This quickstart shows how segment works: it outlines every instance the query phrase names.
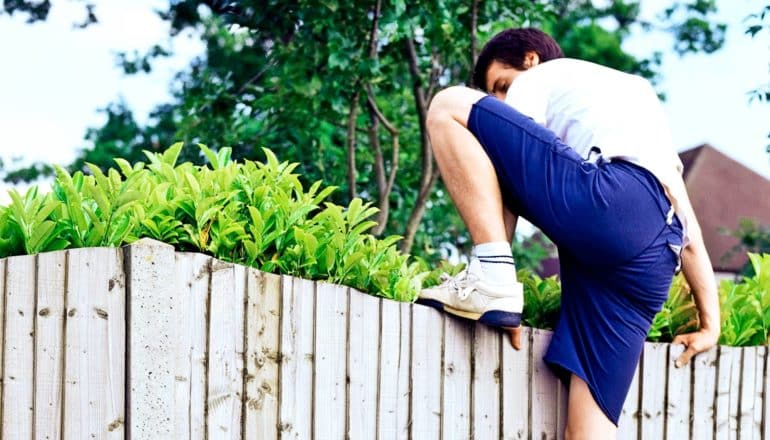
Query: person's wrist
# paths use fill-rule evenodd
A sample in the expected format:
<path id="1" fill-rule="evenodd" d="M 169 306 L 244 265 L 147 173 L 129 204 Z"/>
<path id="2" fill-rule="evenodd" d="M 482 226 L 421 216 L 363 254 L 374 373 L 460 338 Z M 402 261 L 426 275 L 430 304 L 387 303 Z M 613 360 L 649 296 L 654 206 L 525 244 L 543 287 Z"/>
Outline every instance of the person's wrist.
<path id="1" fill-rule="evenodd" d="M 718 340 L 719 337 L 721 333 L 721 331 L 719 327 L 707 326 L 702 326 L 700 330 L 700 331 L 709 336 L 713 338 L 714 341 Z"/>

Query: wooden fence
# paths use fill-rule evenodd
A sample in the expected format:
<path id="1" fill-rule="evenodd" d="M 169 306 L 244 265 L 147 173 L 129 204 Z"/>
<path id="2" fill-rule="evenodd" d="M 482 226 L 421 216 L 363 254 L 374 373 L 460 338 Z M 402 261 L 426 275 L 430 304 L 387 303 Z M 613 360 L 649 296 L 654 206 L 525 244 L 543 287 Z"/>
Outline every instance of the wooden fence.
<path id="1" fill-rule="evenodd" d="M 340 286 L 263 273 L 198 254 L 175 253 L 170 246 L 146 239 L 123 249 L 93 248 L 0 259 L 0 317 L 1 421 L 2 439 L 113 438 L 151 439 L 346 439 L 559 439 L 565 424 L 567 393 L 541 361 L 551 335 L 547 330 L 524 329 L 522 351 L 514 351 L 503 333 L 445 315 L 427 307 L 380 299 Z M 766 347 L 737 348 L 719 347 L 696 357 L 689 367 L 678 369 L 672 365 L 682 346 L 647 343 L 622 416 L 619 439 L 770 439 Z"/>

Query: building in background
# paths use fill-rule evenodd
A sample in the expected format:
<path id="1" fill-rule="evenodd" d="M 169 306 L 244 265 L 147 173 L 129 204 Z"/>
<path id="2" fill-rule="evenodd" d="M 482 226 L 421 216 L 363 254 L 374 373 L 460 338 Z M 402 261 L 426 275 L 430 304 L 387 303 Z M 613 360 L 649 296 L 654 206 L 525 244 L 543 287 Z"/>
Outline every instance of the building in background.
<path id="1" fill-rule="evenodd" d="M 705 244 L 718 277 L 732 277 L 741 272 L 748 259 L 744 251 L 734 252 L 735 247 L 739 244 L 739 239 L 725 231 L 738 229 L 742 219 L 749 219 L 761 225 L 770 225 L 770 180 L 739 163 L 708 144 L 679 153 L 684 166 L 684 180 L 695 212 L 703 232 Z"/>

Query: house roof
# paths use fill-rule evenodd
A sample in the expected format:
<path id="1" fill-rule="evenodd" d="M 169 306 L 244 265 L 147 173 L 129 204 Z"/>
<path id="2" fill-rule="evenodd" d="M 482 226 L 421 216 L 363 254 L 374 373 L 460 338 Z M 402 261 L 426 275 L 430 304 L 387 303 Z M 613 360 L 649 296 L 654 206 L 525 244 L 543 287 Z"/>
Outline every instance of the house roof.
<path id="1" fill-rule="evenodd" d="M 739 272 L 747 260 L 745 253 L 739 251 L 727 259 L 728 254 L 739 243 L 738 239 L 725 233 L 725 229 L 734 230 L 739 227 L 741 219 L 748 218 L 765 225 L 770 224 L 770 181 L 709 145 L 705 144 L 679 154 L 684 166 L 684 180 L 695 212 L 702 230 L 705 244 L 715 270 L 727 272 Z"/>

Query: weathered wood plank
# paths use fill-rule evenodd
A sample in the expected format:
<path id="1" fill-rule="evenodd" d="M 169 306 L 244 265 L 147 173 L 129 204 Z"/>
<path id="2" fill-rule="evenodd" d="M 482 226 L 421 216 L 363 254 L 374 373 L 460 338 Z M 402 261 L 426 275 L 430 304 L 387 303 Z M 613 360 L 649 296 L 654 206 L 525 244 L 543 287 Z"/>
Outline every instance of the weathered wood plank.
<path id="1" fill-rule="evenodd" d="M 767 346 L 758 346 L 756 349 L 756 366 L 755 375 L 754 398 L 754 413 L 752 430 L 753 438 L 757 440 L 762 440 L 762 420 L 763 406 L 767 403 L 764 396 L 764 384 L 766 376 L 766 358 Z"/>
<path id="2" fill-rule="evenodd" d="M 764 379 L 762 385 L 762 395 L 764 399 L 764 404 L 762 408 L 762 440 L 770 440 L 770 377 L 767 376 L 770 374 L 770 350 L 765 349 L 765 370 Z"/>
<path id="3" fill-rule="evenodd" d="M 4 353 L 6 349 L 4 328 L 5 326 L 5 318 L 6 310 L 5 306 L 6 288 L 6 276 L 7 258 L 0 259 L 0 422 L 2 422 L 2 416 L 5 403 L 2 397 L 4 392 L 3 382 L 2 378 L 4 377 Z M 0 428 L 0 435 L 2 432 L 2 428 Z"/>
<path id="4" fill-rule="evenodd" d="M 379 312 L 382 299 L 350 289 L 350 317 L 348 340 L 349 351 L 348 356 L 348 417 L 349 421 L 348 434 L 351 439 L 375 439 L 377 435 L 377 404 L 379 353 Z"/>
<path id="5" fill-rule="evenodd" d="M 441 415 L 442 421 L 442 431 L 445 439 L 466 439 L 471 438 L 471 425 L 470 421 L 471 407 L 471 356 L 472 334 L 475 325 L 466 320 L 448 317 L 444 321 L 444 345 L 443 398 Z"/>
<path id="6" fill-rule="evenodd" d="M 409 386 L 410 344 L 410 316 L 412 304 L 402 303 L 390 300 L 383 300 L 381 304 L 380 355 L 379 372 L 380 370 L 379 389 L 378 434 L 380 440 L 394 440 L 408 437 L 408 425 L 410 394 Z"/>
<path id="7" fill-rule="evenodd" d="M 38 439 L 56 439 L 61 438 L 63 403 L 62 399 L 64 378 L 63 372 L 64 358 L 64 297 L 66 289 L 66 251 L 39 254 L 37 264 L 37 292 L 35 328 L 35 402 L 34 406 L 35 434 Z"/>
<path id="8" fill-rule="evenodd" d="M 757 347 L 742 347 L 742 374 L 738 419 L 738 437 L 742 439 L 752 439 L 754 431 L 754 407 L 757 402 L 761 407 L 761 398 L 757 399 L 755 392 L 756 375 L 757 365 Z"/>
<path id="9" fill-rule="evenodd" d="M 730 381 L 729 414 L 728 435 L 730 439 L 737 439 L 739 432 L 740 403 L 741 380 L 743 365 L 743 360 L 744 350 L 739 347 L 730 347 L 734 350 L 733 360 L 731 368 Z"/>
<path id="10" fill-rule="evenodd" d="M 637 366 L 621 414 L 619 421 L 617 439 L 634 439 L 638 438 L 640 415 L 639 407 L 640 385 L 640 362 Z"/>
<path id="11" fill-rule="evenodd" d="M 211 266 L 208 383 L 207 414 L 207 428 L 208 438 L 240 438 L 240 423 L 236 423 L 240 418 L 240 396 L 242 388 L 242 376 L 238 370 L 239 346 L 242 347 L 242 332 L 237 329 L 242 326 L 242 316 L 235 311 L 244 304 L 238 303 L 237 296 L 238 287 L 237 282 L 239 277 L 234 264 L 212 259 Z"/>
<path id="12" fill-rule="evenodd" d="M 423 305 L 415 304 L 412 309 L 413 314 L 412 318 L 411 389 L 411 438 L 428 440 L 440 438 L 441 424 L 441 386 L 443 334 L 443 314 L 432 308 Z"/>
<path id="13" fill-rule="evenodd" d="M 674 362 L 684 352 L 684 346 L 680 344 L 668 344 L 669 351 L 667 381 L 666 434 L 666 438 L 671 439 L 685 439 L 690 437 L 690 418 L 691 410 L 690 406 L 691 364 L 676 369 Z"/>
<path id="14" fill-rule="evenodd" d="M 568 388 L 561 380 L 557 380 L 557 429 L 556 431 L 558 439 L 564 439 L 567 422 L 568 408 Z"/>
<path id="15" fill-rule="evenodd" d="M 500 331 L 481 324 L 476 324 L 473 334 L 472 355 L 473 374 L 472 383 L 472 430 L 474 438 L 487 438 L 491 439 L 500 437 L 500 377 L 501 373 L 500 366 L 501 335 Z"/>
<path id="16" fill-rule="evenodd" d="M 315 345 L 315 354 L 314 425 L 314 438 L 337 439 L 345 439 L 346 417 L 346 355 L 349 349 L 347 330 L 349 290 L 344 287 L 320 282 L 316 284 Z M 359 338 L 366 336 L 358 334 Z"/>
<path id="17" fill-rule="evenodd" d="M 173 333 L 174 365 L 174 403 L 173 422 L 174 438 L 193 439 L 203 439 L 205 434 L 206 371 L 207 309 L 210 278 L 210 257 L 196 253 L 175 253 L 175 276 L 173 293 L 176 299 L 175 314 L 175 324 L 172 328 Z"/>
<path id="18" fill-rule="evenodd" d="M 126 301 L 128 309 L 127 359 L 126 366 L 128 374 L 126 388 L 130 395 L 126 416 L 126 438 L 169 438 L 173 433 L 173 422 L 174 353 L 171 339 L 176 321 L 173 311 L 175 306 L 173 287 L 175 260 L 173 247 L 154 240 L 142 239 L 124 248 L 126 275 L 130 293 Z M 70 334 L 68 323 L 67 338 Z"/>
<path id="19" fill-rule="evenodd" d="M 740 364 L 740 352 L 732 347 L 722 346 L 718 346 L 718 353 L 715 412 L 715 425 L 716 427 L 715 438 L 719 440 L 727 440 L 729 437 L 730 421 L 730 387 L 734 358 L 739 367 Z"/>
<path id="20" fill-rule="evenodd" d="M 234 306 L 231 312 L 231 317 L 234 321 L 235 330 L 233 335 L 234 339 L 234 356 L 235 374 L 233 384 L 233 394 L 234 392 L 233 411 L 231 417 L 231 426 L 233 426 L 231 433 L 227 438 L 237 439 L 241 439 L 243 435 L 243 407 L 245 386 L 244 382 L 245 378 L 245 355 L 246 351 L 245 338 L 246 288 L 246 280 L 247 268 L 242 265 L 235 265 L 234 270 L 235 281 L 234 286 Z"/>
<path id="21" fill-rule="evenodd" d="M 33 438 L 33 411 L 34 393 L 33 388 L 34 366 L 34 336 L 36 261 L 36 256 L 16 256 L 6 259 L 7 268 L 6 272 L 4 354 L 2 402 L 3 402 L 2 423 L 0 427 L 0 438 L 14 439 Z"/>
<path id="22" fill-rule="evenodd" d="M 308 392 L 313 389 L 314 297 L 315 284 L 311 281 L 293 278 L 284 276 L 282 285 L 281 326 L 281 369 L 279 428 L 281 438 L 310 439 L 312 434 L 312 420 L 313 402 L 308 397 Z"/>
<path id="23" fill-rule="evenodd" d="M 642 392 L 641 425 L 641 439 L 664 439 L 665 401 L 665 395 L 667 387 L 666 381 L 668 344 L 645 342 L 642 360 L 642 369 L 641 388 Z"/>
<path id="24" fill-rule="evenodd" d="M 523 326 L 521 337 L 521 347 L 519 351 L 514 350 L 507 341 L 503 341 L 502 360 L 502 433 L 504 439 L 518 440 L 530 438 L 530 426 L 529 395 L 531 388 L 531 380 L 533 363 L 531 359 L 532 351 L 532 329 Z"/>
<path id="25" fill-rule="evenodd" d="M 65 383 L 64 438 L 124 438 L 124 414 L 125 304 L 124 283 L 122 272 L 122 254 L 119 249 L 103 248 L 87 248 L 68 251 L 68 263 L 66 307 L 67 313 L 65 333 Z"/>
<path id="26" fill-rule="evenodd" d="M 263 273 L 250 268 L 247 286 L 247 344 L 246 407 L 244 439 L 259 438 L 269 439 L 278 438 L 278 418 L 279 366 L 280 340 L 281 279 L 278 275 Z"/>
<path id="27" fill-rule="evenodd" d="M 557 394 L 558 380 L 552 373 L 542 359 L 550 342 L 552 332 L 539 329 L 533 329 L 532 356 L 532 367 L 533 372 L 531 394 L 532 413 L 531 417 L 532 423 L 531 430 L 533 438 L 548 440 L 557 438 Z"/>
<path id="28" fill-rule="evenodd" d="M 717 381 L 717 365 L 718 348 L 714 347 L 706 352 L 698 354 L 691 360 L 694 364 L 693 379 L 694 386 L 693 390 L 692 427 L 692 439 L 713 439 L 715 432 L 714 417 L 716 385 Z"/>

